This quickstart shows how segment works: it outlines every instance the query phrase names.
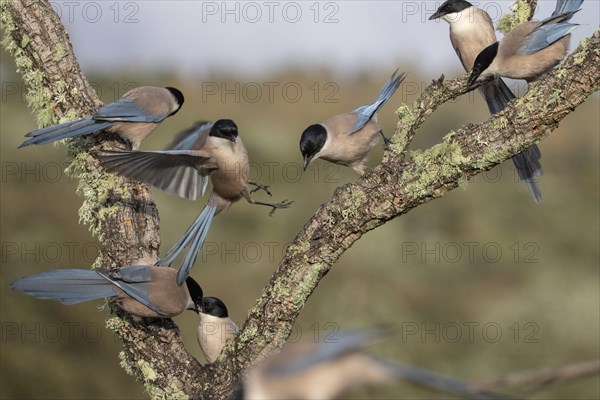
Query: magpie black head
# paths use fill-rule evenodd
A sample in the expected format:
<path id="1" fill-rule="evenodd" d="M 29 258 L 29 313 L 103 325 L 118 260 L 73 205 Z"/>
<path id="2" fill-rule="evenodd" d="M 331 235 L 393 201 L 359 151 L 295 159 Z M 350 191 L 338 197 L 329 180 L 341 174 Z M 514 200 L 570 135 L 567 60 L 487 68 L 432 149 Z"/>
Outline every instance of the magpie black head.
<path id="1" fill-rule="evenodd" d="M 171 94 L 176 100 L 176 101 L 178 105 L 177 109 L 169 115 L 173 115 L 177 113 L 183 104 L 185 100 L 183 95 L 181 91 L 175 88 L 171 87 L 165 87 Z"/>
<path id="2" fill-rule="evenodd" d="M 228 311 L 224 303 L 219 299 L 215 297 L 206 297 L 202 299 L 200 310 L 201 313 L 206 314 L 220 318 L 228 318 Z"/>
<path id="3" fill-rule="evenodd" d="M 202 306 L 203 291 L 200 285 L 192 278 L 188 277 L 186 280 L 186 285 L 192 299 L 194 303 L 195 307 L 194 311 L 199 312 Z"/>
<path id="4" fill-rule="evenodd" d="M 495 42 L 480 52 L 476 59 L 470 76 L 468 80 L 468 86 L 471 87 L 476 81 L 480 74 L 486 70 L 490 65 L 493 61 L 497 54 L 499 45 L 499 42 Z"/>
<path id="5" fill-rule="evenodd" d="M 211 136 L 225 139 L 235 143 L 237 141 L 238 133 L 238 128 L 234 121 L 229 119 L 222 119 L 216 121 L 213 125 L 208 135 Z"/>
<path id="6" fill-rule="evenodd" d="M 446 0 L 429 19 L 430 20 L 441 18 L 445 15 L 459 12 L 465 9 L 474 6 L 466 0 Z"/>
<path id="7" fill-rule="evenodd" d="M 300 149 L 304 159 L 304 171 L 312 159 L 324 146 L 327 138 L 327 132 L 324 126 L 319 124 L 313 124 L 306 128 L 302 134 L 300 142 Z"/>

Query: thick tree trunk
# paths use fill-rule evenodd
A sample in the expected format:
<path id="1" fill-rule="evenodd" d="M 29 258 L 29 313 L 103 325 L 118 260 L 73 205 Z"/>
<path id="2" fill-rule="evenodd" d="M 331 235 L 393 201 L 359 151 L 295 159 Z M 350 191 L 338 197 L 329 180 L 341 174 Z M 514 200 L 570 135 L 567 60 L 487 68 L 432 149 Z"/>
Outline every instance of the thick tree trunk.
<path id="1" fill-rule="evenodd" d="M 321 206 L 288 248 L 279 266 L 251 311 L 236 340 L 227 347 L 219 362 L 203 366 L 184 350 L 177 326 L 170 320 L 135 321 L 118 310 L 108 317 L 107 326 L 117 332 L 123 343 L 122 366 L 142 381 L 153 398 L 225 398 L 230 394 L 246 369 L 258 359 L 283 345 L 301 309 L 322 278 L 343 253 L 365 233 L 410 210 L 468 182 L 469 178 L 510 158 L 552 133 L 560 121 L 600 87 L 600 30 L 583 42 L 561 67 L 530 88 L 526 96 L 511 103 L 505 110 L 484 123 L 465 127 L 447 135 L 441 144 L 407 155 L 406 149 L 421 125 L 440 105 L 465 93 L 466 77 L 448 81 L 441 79 L 432 83 L 414 104 L 400 106 L 398 128 L 381 164 L 356 182 L 337 189 L 331 200 Z M 0 15 L 4 31 L 4 45 L 13 55 L 28 88 L 28 101 L 41 126 L 90 115 L 101 104 L 79 68 L 64 28 L 47 1 L 20 1 L 2 2 Z M 100 239 L 102 252 L 95 266 L 124 266 L 144 256 L 156 256 L 159 247 L 158 212 L 146 186 L 104 174 L 89 152 L 99 147 L 112 148 L 121 144 L 114 139 L 104 136 L 75 141 L 67 146 L 72 161 L 69 171 L 80 179 L 79 190 L 85 199 L 79 215 Z"/>
<path id="2" fill-rule="evenodd" d="M 59 18 L 48 1 L 8 1 L 1 4 L 0 16 L 4 33 L 4 46 L 15 58 L 18 70 L 22 75 L 28 89 L 27 98 L 30 109 L 37 115 L 40 127 L 91 115 L 100 107 L 101 103 L 82 72 L 74 55 L 69 38 Z M 98 135 L 91 138 L 75 140 L 68 145 L 69 165 L 68 172 L 79 179 L 78 191 L 84 198 L 79 217 L 100 240 L 100 255 L 94 266 L 111 267 L 129 265 L 142 257 L 156 257 L 160 243 L 158 211 L 147 186 L 103 173 L 90 152 L 101 148 L 115 148 L 122 145 L 113 137 Z M 124 368 L 141 380 L 153 397 L 184 397 L 183 393 L 198 393 L 202 386 L 198 379 L 200 364 L 186 352 L 177 327 L 171 320 L 134 321 L 119 310 L 107 317 L 107 326 L 118 334 L 124 346 L 120 355 Z"/>

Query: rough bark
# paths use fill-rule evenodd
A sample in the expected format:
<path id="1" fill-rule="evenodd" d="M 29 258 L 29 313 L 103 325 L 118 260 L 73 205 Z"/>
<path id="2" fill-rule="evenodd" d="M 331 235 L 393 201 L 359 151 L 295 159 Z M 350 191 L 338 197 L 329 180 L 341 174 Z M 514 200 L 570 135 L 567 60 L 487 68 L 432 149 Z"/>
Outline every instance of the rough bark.
<path id="1" fill-rule="evenodd" d="M 505 34 L 517 25 L 532 19 L 536 10 L 537 4 L 537 0 L 516 0 L 514 4 L 510 7 L 512 12 L 505 15 L 497 22 L 497 29 Z"/>
<path id="2" fill-rule="evenodd" d="M 47 1 L 19 1 L 2 1 L 0 15 L 4 35 L 3 46 L 14 56 L 18 70 L 22 75 L 28 90 L 27 98 L 30 109 L 37 117 L 40 127 L 91 115 L 101 106 L 101 102 L 79 67 L 68 36 L 58 16 Z M 100 255 L 95 264 L 96 268 L 129 265 L 142 257 L 156 257 L 160 243 L 158 211 L 147 186 L 104 174 L 90 153 L 100 148 L 116 148 L 124 146 L 116 138 L 103 134 L 84 139 L 77 139 L 67 145 L 69 164 L 67 171 L 79 180 L 78 190 L 85 200 L 79 212 L 81 222 L 87 224 L 100 241 Z M 199 363 L 186 352 L 177 327 L 172 320 L 135 321 L 117 310 L 108 317 L 106 325 L 118 334 L 123 344 L 123 350 L 120 355 L 123 367 L 142 381 L 152 397 L 186 397 L 181 393 L 195 393 Z"/>
<path id="3" fill-rule="evenodd" d="M 472 176 L 491 168 L 551 134 L 561 120 L 600 87 L 600 30 L 591 37 L 584 41 L 561 67 L 531 87 L 524 97 L 512 102 L 505 110 L 484 123 L 465 127 L 447 135 L 441 143 L 429 149 L 408 154 L 407 147 L 423 122 L 441 104 L 466 92 L 466 76 L 448 81 L 441 79 L 433 82 L 414 104 L 401 106 L 398 111 L 399 121 L 392 145 L 380 165 L 354 183 L 338 188 L 330 201 L 322 205 L 287 249 L 283 259 L 248 317 L 235 341 L 230 343 L 216 364 L 202 366 L 184 350 L 176 325 L 170 320 L 135 321 L 118 311 L 108 317 L 107 326 L 117 332 L 123 343 L 122 366 L 142 381 L 153 398 L 223 398 L 228 396 L 247 368 L 263 356 L 283 345 L 299 312 L 321 279 L 348 248 L 365 233 L 459 186 L 465 185 Z M 28 87 L 28 102 L 42 127 L 58 122 L 62 117 L 72 119 L 89 115 L 98 108 L 100 102 L 81 72 L 62 24 L 47 1 L 20 1 L 2 2 L 0 13 L 4 31 L 4 45 L 13 55 Z M 144 256 L 155 256 L 159 247 L 158 212 L 146 186 L 104 174 L 89 153 L 100 146 L 108 148 L 123 146 L 114 138 L 99 135 L 91 139 L 77 140 L 67 146 L 72 159 L 69 169 L 80 181 L 79 190 L 84 198 L 80 217 L 100 239 L 102 252 L 96 266 L 123 266 Z M 522 0 L 527 7 L 536 2 Z"/>
<path id="4" fill-rule="evenodd" d="M 436 107 L 464 92 L 466 76 L 447 82 L 435 81 L 413 105 L 400 107 L 398 128 L 393 138 L 394 142 L 381 164 L 356 182 L 338 188 L 330 201 L 322 205 L 291 244 L 258 303 L 252 310 L 232 348 L 228 349 L 227 356 L 235 355 L 236 360 L 249 364 L 262 353 L 282 344 L 301 308 L 320 280 L 343 253 L 365 233 L 410 210 L 468 182 L 469 178 L 510 158 L 552 133 L 560 121 L 600 87 L 600 29 L 567 59 L 564 65 L 542 81 L 531 85 L 527 95 L 513 102 L 503 111 L 484 123 L 469 126 L 448 134 L 441 143 L 427 150 L 415 152 L 404 161 L 402 157 L 411 138 L 424 120 Z"/>

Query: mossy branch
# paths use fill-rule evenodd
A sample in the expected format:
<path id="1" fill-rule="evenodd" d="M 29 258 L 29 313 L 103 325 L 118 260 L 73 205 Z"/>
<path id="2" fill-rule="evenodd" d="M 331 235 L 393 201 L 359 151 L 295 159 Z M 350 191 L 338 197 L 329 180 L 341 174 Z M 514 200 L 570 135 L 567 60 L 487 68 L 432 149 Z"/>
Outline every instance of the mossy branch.
<path id="1" fill-rule="evenodd" d="M 467 182 L 469 178 L 513 156 L 550 134 L 562 119 L 600 87 L 600 30 L 584 41 L 559 69 L 531 87 L 527 95 L 514 101 L 502 112 L 482 124 L 469 126 L 447 135 L 441 143 L 426 150 L 406 155 L 406 148 L 422 123 L 440 104 L 465 92 L 466 77 L 449 81 L 437 80 L 420 97 L 428 101 L 400 107 L 398 128 L 393 138 L 393 145 L 381 164 L 356 182 L 337 189 L 330 201 L 322 205 L 287 249 L 283 259 L 255 306 L 251 309 L 237 339 L 230 343 L 217 363 L 202 366 L 184 349 L 177 326 L 170 320 L 135 321 L 118 311 L 108 316 L 107 326 L 118 334 L 122 341 L 121 364 L 129 372 L 141 380 L 152 398 L 224 398 L 230 395 L 246 369 L 264 355 L 283 345 L 301 309 L 322 278 L 345 251 L 365 233 Z M 100 102 L 80 70 L 63 26 L 47 1 L 15 1 L 1 3 L 0 16 L 4 30 L 4 45 L 14 57 L 27 85 L 30 107 L 41 125 L 56 123 L 63 118 L 83 117 L 97 110 Z M 102 256 L 96 265 L 121 266 L 145 256 L 155 256 L 158 249 L 158 212 L 146 186 L 110 178 L 100 170 L 89 152 L 99 146 L 112 148 L 123 145 L 114 138 L 99 134 L 90 139 L 73 141 L 68 147 L 73 160 L 69 169 L 80 181 L 79 191 L 85 197 L 80 217 L 100 239 Z M 534 1 L 518 0 L 530 6 Z"/>
<path id="2" fill-rule="evenodd" d="M 438 80 L 433 80 L 431 85 L 422 93 L 414 103 L 410 104 L 403 104 L 396 112 L 399 120 L 394 134 L 390 140 L 391 142 L 384 154 L 382 163 L 389 163 L 395 160 L 402 160 L 410 143 L 411 143 L 418 130 L 428 117 L 436 111 L 438 107 L 447 102 L 455 99 L 487 83 L 489 80 L 479 80 L 472 87 L 468 87 L 467 83 L 469 75 L 468 74 L 463 77 L 450 81 L 445 81 L 445 77 L 443 74 Z"/>
<path id="3" fill-rule="evenodd" d="M 18 71 L 26 84 L 28 105 L 41 127 L 92 115 L 102 104 L 79 67 L 67 33 L 59 18 L 48 1 L 34 1 L 14 0 L 0 2 L 0 20 L 3 30 L 3 46 L 14 57 Z M 147 186 L 102 173 L 90 152 L 100 147 L 113 148 L 124 145 L 108 135 L 96 135 L 92 138 L 73 140 L 67 143 L 68 173 L 78 179 L 78 191 L 85 199 L 79 213 L 81 222 L 87 225 L 100 242 L 100 255 L 94 266 L 110 267 L 128 265 L 139 258 L 156 256 L 160 242 L 158 234 L 158 213 Z M 142 380 L 152 397 L 172 398 L 185 396 L 181 390 L 191 391 L 196 390 L 185 386 L 194 380 L 187 374 L 199 363 L 185 351 L 177 328 L 171 320 L 153 321 L 147 324 L 135 322 L 119 313 L 108 316 L 107 325 L 119 335 L 123 343 L 122 364 L 126 370 Z"/>
<path id="4" fill-rule="evenodd" d="M 405 141 L 414 135 L 428 109 L 439 106 L 436 99 L 445 100 L 465 92 L 466 76 L 447 82 L 439 80 L 430 85 L 413 105 L 402 107 L 399 113 L 401 118 L 393 141 L 401 147 L 392 149 L 381 164 L 354 183 L 345 185 L 336 190 L 331 200 L 321 206 L 286 250 L 284 257 L 243 326 L 238 337 L 221 358 L 221 370 L 240 374 L 259 357 L 283 345 L 299 312 L 322 278 L 345 251 L 365 233 L 431 200 L 441 197 L 450 190 L 466 185 L 471 177 L 512 157 L 552 133 L 560 121 L 600 87 L 600 29 L 591 38 L 584 40 L 563 65 L 540 81 L 531 85 L 525 96 L 510 103 L 505 110 L 479 125 L 470 125 L 447 135 L 441 143 L 427 150 L 414 152 L 405 160 L 402 156 Z"/>
<path id="5" fill-rule="evenodd" d="M 537 0 L 516 0 L 514 4 L 511 7 L 511 13 L 505 15 L 501 17 L 497 24 L 497 29 L 504 34 L 508 33 L 512 29 L 519 24 L 529 21 L 533 18 L 537 5 Z"/>

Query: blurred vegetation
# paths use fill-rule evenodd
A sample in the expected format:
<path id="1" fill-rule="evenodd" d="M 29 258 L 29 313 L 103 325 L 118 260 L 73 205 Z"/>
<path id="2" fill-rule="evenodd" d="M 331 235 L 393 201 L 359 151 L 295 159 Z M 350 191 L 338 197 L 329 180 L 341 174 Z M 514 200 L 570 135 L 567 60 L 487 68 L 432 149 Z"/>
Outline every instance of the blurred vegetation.
<path id="1" fill-rule="evenodd" d="M 373 353 L 470 380 L 483 380 L 514 371 L 550 367 L 600 357 L 599 228 L 599 98 L 597 93 L 562 122 L 558 132 L 540 144 L 545 172 L 540 184 L 545 200 L 536 206 L 523 184 L 519 183 L 510 160 L 474 180 L 463 190 L 456 190 L 366 235 L 342 257 L 306 304 L 293 335 L 321 339 L 339 329 L 389 325 L 398 333 L 372 348 Z M 355 173 L 319 160 L 302 175 L 299 136 L 306 126 L 371 101 L 392 71 L 376 70 L 350 76 L 335 76 L 326 70 L 287 70 L 271 76 L 178 76 L 165 72 L 143 75 L 136 71 L 126 71 L 120 76 L 89 76 L 104 102 L 114 101 L 133 85 L 175 86 L 183 90 L 187 101 L 179 113 L 165 122 L 142 146 L 145 150 L 166 147 L 174 134 L 200 119 L 234 118 L 251 157 L 253 178 L 272 187 L 273 200 L 292 199 L 293 207 L 269 217 L 267 209 L 242 202 L 214 220 L 204 251 L 193 272 L 207 294 L 224 299 L 234 320 L 241 323 L 281 258 L 281 253 L 321 203 L 328 200 L 336 187 L 356 179 Z M 1 206 L 2 265 L 0 280 L 2 332 L 0 398 L 124 399 L 146 398 L 142 388 L 118 366 L 119 343 L 105 327 L 101 302 L 70 306 L 39 300 L 8 290 L 9 283 L 20 277 L 55 268 L 87 268 L 93 260 L 96 240 L 78 221 L 79 198 L 75 192 L 76 184 L 63 175 L 64 146 L 38 146 L 17 150 L 25 133 L 37 127 L 23 99 L 23 87 L 10 58 L 2 53 L 1 154 L 2 175 Z M 450 130 L 488 119 L 487 108 L 477 92 L 440 108 L 421 129 L 412 147 L 423 148 L 436 143 Z M 167 249 L 179 238 L 205 202 L 192 202 L 153 191 L 161 214 L 162 251 Z M 404 65 L 410 76 L 379 116 L 387 136 L 395 129 L 394 106 L 413 99 L 435 76 L 420 76 L 417 67 Z M 600 397 L 599 378 L 555 386 L 533 396 L 545 399 L 587 399 Z M 362 389 L 352 394 L 353 398 L 449 398 L 399 382 L 388 387 Z M 202 358 L 195 338 L 197 315 L 189 313 L 175 318 L 193 355 Z M 370 157 L 370 166 L 378 163 L 382 154 L 378 147 Z M 450 78 L 462 72 L 444 71 Z"/>

